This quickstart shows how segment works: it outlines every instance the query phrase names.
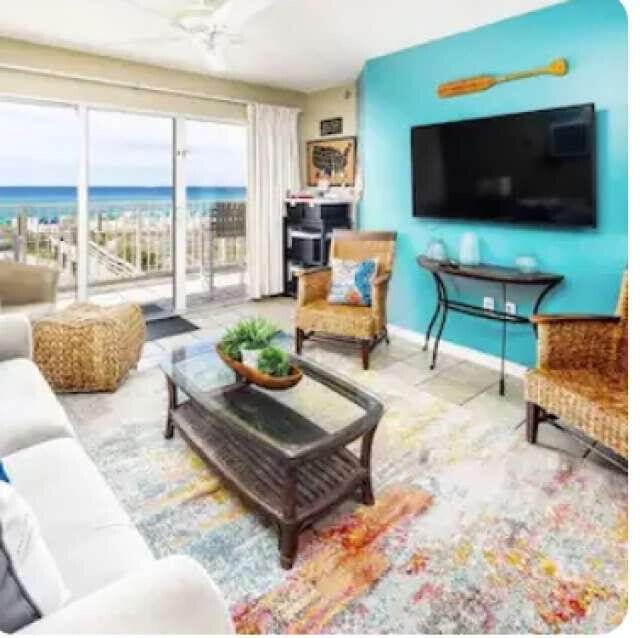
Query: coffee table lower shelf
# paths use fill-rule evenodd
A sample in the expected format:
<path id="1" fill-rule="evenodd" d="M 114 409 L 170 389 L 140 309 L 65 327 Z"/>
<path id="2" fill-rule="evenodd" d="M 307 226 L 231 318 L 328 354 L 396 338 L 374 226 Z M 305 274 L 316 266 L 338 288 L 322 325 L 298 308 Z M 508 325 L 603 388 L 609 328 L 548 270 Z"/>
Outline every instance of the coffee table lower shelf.
<path id="1" fill-rule="evenodd" d="M 190 447 L 211 467 L 255 506 L 276 522 L 279 529 L 280 564 L 287 569 L 292 567 L 296 557 L 299 532 L 316 520 L 326 511 L 360 489 L 364 504 L 373 504 L 373 496 L 371 488 L 368 453 L 360 459 L 342 446 L 324 452 L 322 456 L 307 461 L 290 460 L 274 456 L 267 447 L 254 440 L 239 435 L 223 424 L 214 423 L 211 417 L 194 402 L 190 401 L 171 410 L 169 415 L 170 425 L 167 429 L 167 437 L 171 437 L 176 426 Z M 363 444 L 369 451 L 374 432 L 370 432 Z"/>

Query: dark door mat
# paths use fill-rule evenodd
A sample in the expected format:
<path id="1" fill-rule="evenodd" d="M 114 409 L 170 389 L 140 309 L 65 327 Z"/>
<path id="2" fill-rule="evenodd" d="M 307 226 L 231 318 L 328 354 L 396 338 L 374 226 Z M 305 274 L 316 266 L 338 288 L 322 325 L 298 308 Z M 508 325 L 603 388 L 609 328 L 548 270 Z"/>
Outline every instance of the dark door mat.
<path id="1" fill-rule="evenodd" d="M 140 306 L 144 316 L 146 317 L 150 315 L 160 314 L 167 312 L 166 308 L 154 303 L 147 303 Z"/>
<path id="2" fill-rule="evenodd" d="M 148 321 L 146 327 L 146 336 L 145 340 L 148 342 L 163 338 L 198 330 L 198 326 L 181 317 L 177 316 L 175 317 L 165 318 Z"/>

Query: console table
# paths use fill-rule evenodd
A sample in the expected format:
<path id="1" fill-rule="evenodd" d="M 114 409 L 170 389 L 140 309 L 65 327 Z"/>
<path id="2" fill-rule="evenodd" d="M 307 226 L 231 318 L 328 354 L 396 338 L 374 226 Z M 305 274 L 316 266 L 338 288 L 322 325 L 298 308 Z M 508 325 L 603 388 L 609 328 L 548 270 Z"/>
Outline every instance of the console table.
<path id="1" fill-rule="evenodd" d="M 507 324 L 530 324 L 535 329 L 530 317 L 519 314 L 510 314 L 504 311 L 486 309 L 483 307 L 450 299 L 443 276 L 447 275 L 501 284 L 503 309 L 507 300 L 507 285 L 531 286 L 540 288 L 534 303 L 532 314 L 536 314 L 545 296 L 564 279 L 562 275 L 538 272 L 526 273 L 514 268 L 483 264 L 476 266 L 465 266 L 434 260 L 422 255 L 417 260 L 420 266 L 432 274 L 435 282 L 437 294 L 436 308 L 427 328 L 423 350 L 427 351 L 432 331 L 440 316 L 440 321 L 433 350 L 431 368 L 434 369 L 436 364 L 439 344 L 449 311 L 455 312 L 501 322 L 502 326 L 501 345 L 501 364 L 499 390 L 501 397 L 505 392 L 505 359 L 507 340 Z"/>

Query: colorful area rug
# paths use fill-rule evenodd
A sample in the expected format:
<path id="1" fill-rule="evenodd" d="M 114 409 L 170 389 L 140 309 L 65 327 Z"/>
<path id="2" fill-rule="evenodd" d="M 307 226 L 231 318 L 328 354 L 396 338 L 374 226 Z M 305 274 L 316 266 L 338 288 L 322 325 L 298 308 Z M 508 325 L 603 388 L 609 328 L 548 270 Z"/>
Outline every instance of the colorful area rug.
<path id="1" fill-rule="evenodd" d="M 157 556 L 186 552 L 203 565 L 227 595 L 239 633 L 602 633 L 620 624 L 626 610 L 627 528 L 627 477 L 603 465 L 525 442 L 522 430 L 490 413 L 472 412 L 415 389 L 407 396 L 380 372 L 365 377 L 373 387 L 385 388 L 388 411 L 377 433 L 374 455 L 376 505 L 368 508 L 349 501 L 304 534 L 295 568 L 287 572 L 279 568 L 276 533 L 261 517 L 250 511 L 208 471 L 179 438 L 167 442 L 162 435 L 167 403 L 164 378 L 158 367 L 134 374 L 115 395 L 65 396 L 64 403 L 82 441 Z"/>

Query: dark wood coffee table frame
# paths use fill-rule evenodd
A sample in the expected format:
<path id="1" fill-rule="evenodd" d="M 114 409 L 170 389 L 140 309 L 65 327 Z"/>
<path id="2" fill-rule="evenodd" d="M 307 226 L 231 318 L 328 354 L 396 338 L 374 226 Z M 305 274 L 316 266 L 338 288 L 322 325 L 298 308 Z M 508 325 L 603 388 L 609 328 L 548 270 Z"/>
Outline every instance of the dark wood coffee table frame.
<path id="1" fill-rule="evenodd" d="M 292 362 L 299 366 L 305 374 L 330 388 L 362 408 L 365 413 L 346 427 L 292 452 L 272 444 L 258 432 L 254 434 L 228 414 L 222 415 L 207 409 L 167 375 L 169 394 L 169 409 L 165 437 L 172 438 L 176 428 L 199 457 L 227 482 L 234 486 L 240 495 L 276 523 L 279 531 L 280 565 L 286 569 L 292 568 L 297 553 L 299 533 L 336 505 L 359 490 L 363 504 L 372 505 L 374 501 L 371 479 L 371 453 L 375 432 L 383 412 L 383 406 L 377 399 L 340 376 L 332 374 L 299 357 L 291 356 Z M 359 458 L 345 447 L 358 439 L 362 439 Z M 249 387 L 240 379 L 235 386 L 229 386 L 228 392 L 242 393 Z M 190 397 L 186 403 L 177 405 L 177 387 Z M 312 423 L 299 415 L 306 425 Z"/>

